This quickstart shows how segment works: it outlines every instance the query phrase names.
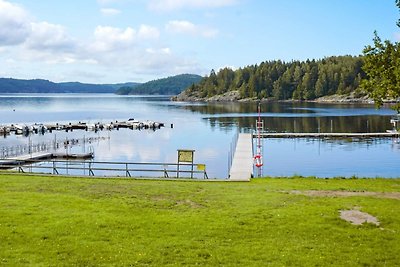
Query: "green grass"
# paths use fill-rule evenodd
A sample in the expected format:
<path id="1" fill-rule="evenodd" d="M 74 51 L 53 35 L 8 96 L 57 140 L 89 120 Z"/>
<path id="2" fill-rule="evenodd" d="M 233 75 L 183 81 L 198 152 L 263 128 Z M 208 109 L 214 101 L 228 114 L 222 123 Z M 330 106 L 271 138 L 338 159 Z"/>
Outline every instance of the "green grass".
<path id="1" fill-rule="evenodd" d="M 107 265 L 122 266 L 191 266 L 195 265 L 212 266 L 220 265 L 232 266 L 397 266 L 400 261 L 400 200 L 381 197 L 366 196 L 340 197 L 309 196 L 289 193 L 293 190 L 330 190 L 367 192 L 400 192 L 400 180 L 392 179 L 315 179 L 307 178 L 255 179 L 248 183 L 117 179 L 95 179 L 31 176 L 4 174 L 0 176 L 0 265 L 13 266 L 29 265 L 48 266 L 103 266 Z M 355 207 L 377 217 L 381 223 L 380 227 L 370 224 L 355 226 L 339 218 L 339 211 Z"/>

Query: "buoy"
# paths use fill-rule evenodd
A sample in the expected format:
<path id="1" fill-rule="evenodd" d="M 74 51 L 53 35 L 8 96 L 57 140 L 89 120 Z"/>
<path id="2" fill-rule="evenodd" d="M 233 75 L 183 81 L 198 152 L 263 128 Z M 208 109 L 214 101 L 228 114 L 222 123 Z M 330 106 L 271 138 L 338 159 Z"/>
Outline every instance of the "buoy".
<path id="1" fill-rule="evenodd" d="M 254 158 L 255 166 L 258 168 L 262 166 L 263 166 L 263 164 L 261 155 L 256 155 Z"/>

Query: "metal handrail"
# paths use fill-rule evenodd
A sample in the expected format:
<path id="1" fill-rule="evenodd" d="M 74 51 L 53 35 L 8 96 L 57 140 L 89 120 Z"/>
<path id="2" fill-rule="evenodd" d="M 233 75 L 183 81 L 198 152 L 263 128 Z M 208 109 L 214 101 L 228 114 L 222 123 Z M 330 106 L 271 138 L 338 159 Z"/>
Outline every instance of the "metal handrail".
<path id="1" fill-rule="evenodd" d="M 229 177 L 230 168 L 231 170 L 233 160 L 236 150 L 236 148 L 238 140 L 239 135 L 239 131 L 237 131 L 234 135 L 231 142 L 230 147 L 229 153 L 228 156 L 228 175 Z"/>
<path id="2" fill-rule="evenodd" d="M 20 172 L 33 172 L 33 169 L 45 170 L 50 169 L 52 174 L 69 175 L 69 171 L 80 170 L 88 172 L 87 176 L 107 176 L 105 175 L 95 175 L 99 172 L 123 172 L 125 177 L 132 177 L 134 173 L 161 173 L 164 178 L 171 178 L 174 173 L 176 177 L 182 177 L 182 174 L 189 174 L 191 178 L 195 174 L 200 174 L 204 180 L 209 178 L 206 171 L 205 164 L 191 163 L 146 163 L 124 162 L 100 161 L 65 160 L 58 160 L 54 159 L 50 160 L 29 160 L 16 160 L 0 162 L 0 169 L 16 169 Z M 194 170 L 195 167 L 199 168 L 199 166 L 204 167 L 204 170 Z M 191 168 L 189 170 L 182 169 L 182 166 Z M 66 171 L 66 173 L 62 173 L 62 171 Z M 183 179 L 187 177 L 183 175 Z"/>

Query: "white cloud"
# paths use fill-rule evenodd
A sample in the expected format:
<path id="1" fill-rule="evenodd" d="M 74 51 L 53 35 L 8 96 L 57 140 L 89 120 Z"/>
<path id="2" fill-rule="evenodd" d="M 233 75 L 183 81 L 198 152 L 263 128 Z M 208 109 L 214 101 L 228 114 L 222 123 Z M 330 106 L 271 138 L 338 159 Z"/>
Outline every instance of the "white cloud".
<path id="1" fill-rule="evenodd" d="M 198 62 L 192 57 L 196 55 L 181 56 L 166 44 L 160 44 L 160 32 L 158 28 L 145 24 L 134 27 L 121 28 L 108 26 L 98 26 L 93 30 L 92 37 L 78 40 L 72 37 L 64 26 L 34 19 L 23 7 L 4 1 L 0 0 L 0 51 L 3 55 L 0 59 L 4 64 L 0 71 L 10 77 L 16 76 L 20 78 L 27 77 L 33 78 L 38 77 L 54 80 L 79 80 L 89 82 L 105 82 L 117 79 L 123 81 L 128 77 L 142 77 L 153 78 L 182 73 L 198 73 L 200 69 Z M 190 34 L 198 36 L 214 36 L 213 30 L 186 22 L 187 29 L 183 26 L 180 33 Z M 179 22 L 170 24 L 170 32 L 179 33 Z M 106 5 L 111 4 L 110 0 L 99 0 L 98 3 Z M 88 68 L 95 76 L 84 73 Z M 110 10 L 103 13 L 116 13 Z"/>
<path id="2" fill-rule="evenodd" d="M 102 15 L 107 16 L 114 16 L 120 14 L 121 12 L 120 10 L 112 8 L 101 8 L 100 11 Z"/>
<path id="3" fill-rule="evenodd" d="M 150 9 L 160 11 L 169 11 L 182 9 L 187 8 L 216 8 L 233 5 L 238 1 L 236 0 L 150 0 L 148 5 Z"/>
<path id="4" fill-rule="evenodd" d="M 150 26 L 146 25 L 141 25 L 138 32 L 138 38 L 143 39 L 155 39 L 159 38 L 160 34 L 159 30 L 155 27 Z"/>
<path id="5" fill-rule="evenodd" d="M 197 61 L 177 56 L 171 48 L 158 45 L 159 32 L 157 28 L 146 25 L 141 25 L 137 30 L 128 27 L 124 29 L 107 26 L 98 26 L 94 33 L 94 41 L 82 55 L 81 63 L 83 61 L 83 57 L 86 56 L 86 60 L 90 59 L 103 68 L 112 68 L 114 73 L 116 65 L 118 67 L 118 72 L 123 72 L 130 73 L 130 75 L 159 77 L 165 75 L 178 74 L 184 72 L 197 73 L 199 68 Z"/>
<path id="6" fill-rule="evenodd" d="M 53 49 L 71 49 L 73 45 L 73 40 L 68 36 L 64 27 L 46 22 L 35 22 L 22 7 L 10 3 L 2 0 L 0 0 L 0 46 L 11 46 L 24 45 L 24 47 L 34 50 Z"/>
<path id="7" fill-rule="evenodd" d="M 157 28 L 151 26 L 145 25 L 141 25 L 138 30 L 128 27 L 124 29 L 114 27 L 106 26 L 97 26 L 95 30 L 94 35 L 95 40 L 91 47 L 96 51 L 115 51 L 122 52 L 121 49 L 125 49 L 129 50 L 135 47 L 133 46 L 143 41 L 151 39 L 157 39 L 160 34 Z"/>
<path id="8" fill-rule="evenodd" d="M 171 54 L 171 49 L 167 47 L 163 47 L 165 48 L 156 49 L 152 48 L 147 48 L 145 49 L 146 53 L 151 54 L 164 55 L 162 54 L 167 55 Z"/>
<path id="9" fill-rule="evenodd" d="M 168 32 L 180 34 L 189 34 L 195 36 L 201 36 L 206 38 L 210 38 L 214 37 L 218 34 L 218 30 L 215 29 L 202 26 L 196 25 L 188 21 L 182 20 L 174 20 L 168 22 L 165 27 Z"/>
<path id="10" fill-rule="evenodd" d="M 21 7 L 17 5 L 1 0 L 0 1 L 0 46 L 6 46 L 19 44 L 24 42 L 28 36 L 30 32 L 29 16 L 25 10 Z"/>
<path id="11" fill-rule="evenodd" d="M 26 44 L 30 49 L 39 50 L 57 50 L 58 52 L 69 51 L 74 50 L 75 46 L 74 42 L 71 37 L 68 36 L 64 27 L 60 25 L 51 24 L 47 22 L 31 22 L 31 33 L 27 40 Z"/>
<path id="12" fill-rule="evenodd" d="M 93 49 L 97 51 L 109 51 L 124 48 L 134 43 L 136 32 L 133 28 L 129 27 L 125 29 L 123 29 L 107 26 L 97 26 L 94 33 L 95 41 L 93 45 Z"/>
<path id="13" fill-rule="evenodd" d="M 17 64 L 21 64 L 38 61 L 45 63 L 72 63 L 76 61 L 76 52 L 77 46 L 72 38 L 69 37 L 64 27 L 46 22 L 37 22 L 20 6 L 1 0 L 0 1 L 0 46 L 7 47 L 8 58 Z"/>

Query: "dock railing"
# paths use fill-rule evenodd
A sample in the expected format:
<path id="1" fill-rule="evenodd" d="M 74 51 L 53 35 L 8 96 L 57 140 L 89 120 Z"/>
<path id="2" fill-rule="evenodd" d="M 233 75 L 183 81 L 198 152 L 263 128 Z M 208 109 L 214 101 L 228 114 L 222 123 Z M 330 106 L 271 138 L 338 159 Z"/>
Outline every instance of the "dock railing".
<path id="1" fill-rule="evenodd" d="M 23 155 L 27 155 L 32 153 L 50 151 L 57 151 L 63 149 L 69 149 L 75 146 L 84 146 L 86 149 L 86 145 L 90 145 L 95 142 L 98 142 L 103 140 L 107 140 L 110 138 L 108 137 L 97 136 L 99 137 L 92 137 L 76 138 L 68 139 L 68 138 L 61 140 L 51 140 L 38 143 L 32 143 L 15 145 L 7 146 L 0 146 L 0 159 L 6 159 L 12 157 L 17 157 Z"/>
<path id="2" fill-rule="evenodd" d="M 25 161 L 18 162 L 8 166 L 6 161 L 0 164 L 1 169 L 14 169 L 20 172 L 45 173 L 59 175 L 66 175 L 100 177 L 137 177 L 178 178 L 185 178 L 208 179 L 208 177 L 205 164 L 167 163 L 144 163 L 122 162 L 93 161 L 73 160 L 49 160 L 45 161 L 37 160 L 29 160 L 29 164 Z"/>
<path id="3" fill-rule="evenodd" d="M 228 155 L 228 167 L 227 172 L 228 170 L 228 177 L 229 175 L 230 169 L 231 169 L 234 156 L 236 149 L 236 147 L 239 135 L 239 131 L 237 131 L 234 135 L 230 144 L 230 147 Z"/>

